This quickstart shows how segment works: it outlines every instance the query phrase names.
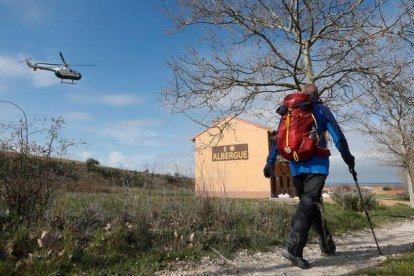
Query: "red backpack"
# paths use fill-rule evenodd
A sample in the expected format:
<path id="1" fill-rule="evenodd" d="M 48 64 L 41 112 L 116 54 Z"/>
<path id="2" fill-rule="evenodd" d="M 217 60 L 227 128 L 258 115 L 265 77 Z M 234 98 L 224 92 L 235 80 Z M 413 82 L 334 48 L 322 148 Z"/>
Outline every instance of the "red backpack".
<path id="1" fill-rule="evenodd" d="M 278 133 L 276 139 L 278 153 L 288 160 L 299 162 L 305 161 L 315 156 L 328 158 L 330 155 L 329 149 L 325 147 L 317 147 L 324 133 L 320 135 L 317 134 L 318 125 L 313 113 L 313 104 L 307 95 L 300 93 L 295 93 L 286 96 L 283 101 L 284 105 L 287 109 L 286 113 L 282 115 L 282 119 L 278 129 Z"/>

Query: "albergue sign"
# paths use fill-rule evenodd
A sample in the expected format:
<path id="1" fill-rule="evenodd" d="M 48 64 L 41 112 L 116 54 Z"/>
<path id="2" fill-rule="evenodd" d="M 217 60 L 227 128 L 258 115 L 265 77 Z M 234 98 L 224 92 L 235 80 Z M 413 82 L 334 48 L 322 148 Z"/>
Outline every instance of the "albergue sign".
<path id="1" fill-rule="evenodd" d="M 248 144 L 235 144 L 237 145 L 232 145 L 218 146 L 212 147 L 212 161 L 217 161 L 238 160 L 247 160 L 248 158 Z"/>

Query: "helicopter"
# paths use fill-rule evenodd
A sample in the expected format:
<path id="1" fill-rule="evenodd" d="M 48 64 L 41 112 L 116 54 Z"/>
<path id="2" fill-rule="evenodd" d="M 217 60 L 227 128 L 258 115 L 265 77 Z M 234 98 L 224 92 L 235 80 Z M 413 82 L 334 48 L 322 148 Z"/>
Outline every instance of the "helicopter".
<path id="1" fill-rule="evenodd" d="M 69 67 L 72 66 L 96 66 L 91 64 L 83 65 L 71 65 L 67 64 L 62 53 L 60 51 L 59 54 L 63 63 L 64 64 L 48 63 L 33 63 L 31 62 L 31 58 L 28 58 L 24 60 L 23 61 L 27 63 L 27 65 L 35 71 L 38 69 L 41 70 L 45 70 L 54 72 L 56 76 L 60 79 L 61 79 L 61 83 L 74 84 L 82 78 L 82 75 L 78 72 Z M 68 80 L 72 82 L 65 82 L 65 80 Z M 53 66 L 59 66 L 57 67 L 51 67 Z"/>

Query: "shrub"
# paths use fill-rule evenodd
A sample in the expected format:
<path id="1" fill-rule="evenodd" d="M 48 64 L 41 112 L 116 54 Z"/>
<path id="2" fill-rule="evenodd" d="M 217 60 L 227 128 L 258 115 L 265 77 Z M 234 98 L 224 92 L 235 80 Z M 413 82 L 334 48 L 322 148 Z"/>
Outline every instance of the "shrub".
<path id="1" fill-rule="evenodd" d="M 51 119 L 50 126 L 44 126 L 33 132 L 38 137 L 42 135 L 44 144 L 29 140 L 29 132 L 25 124 L 21 122 L 18 124 L 13 123 L 1 125 L 1 130 L 5 135 L 1 141 L 0 152 L 0 200 L 2 200 L 12 215 L 22 217 L 24 221 L 30 223 L 43 217 L 53 200 L 55 195 L 63 185 L 68 174 L 70 176 L 71 164 L 62 162 L 61 159 L 66 153 L 67 148 L 75 144 L 73 141 L 67 140 L 60 137 L 60 132 L 64 125 L 63 119 L 59 118 L 57 119 Z"/>
<path id="2" fill-rule="evenodd" d="M 0 178 L 2 191 L 1 196 L 11 213 L 20 216 L 29 221 L 36 220 L 41 217 L 49 206 L 56 192 L 62 184 L 64 176 L 60 176 L 56 168 L 57 165 L 48 160 L 43 160 L 36 157 L 30 157 L 18 155 L 12 155 L 2 152 L 0 155 Z"/>
<path id="3" fill-rule="evenodd" d="M 86 163 L 86 166 L 89 171 L 94 169 L 96 166 L 100 165 L 100 162 L 97 160 L 92 158 L 88 158 L 85 163 Z"/>
<path id="4" fill-rule="evenodd" d="M 336 188 L 331 194 L 332 200 L 345 209 L 356 211 L 363 211 L 363 203 L 369 209 L 373 207 L 378 204 L 378 203 L 373 192 L 367 189 L 361 189 L 362 196 L 364 202 L 362 203 L 357 189 L 341 188 Z"/>
<path id="5" fill-rule="evenodd" d="M 21 258 L 25 257 L 35 248 L 36 240 L 33 234 L 29 230 L 28 228 L 22 225 L 16 225 L 13 230 L 12 237 L 8 242 L 5 249 L 6 249 L 7 257 L 12 258 Z"/>
<path id="6" fill-rule="evenodd" d="M 82 235 L 88 238 L 95 230 L 104 226 L 105 222 L 104 212 L 101 205 L 94 202 L 90 202 L 86 207 L 82 208 L 80 213 L 75 220 L 75 225 L 79 231 L 83 233 Z"/>
<path id="7" fill-rule="evenodd" d="M 382 190 L 385 191 L 389 191 L 392 189 L 390 187 L 386 186 L 385 187 L 384 186 Z"/>
<path id="8" fill-rule="evenodd" d="M 399 200 L 409 201 L 410 199 L 410 197 L 408 191 L 400 193 L 398 193 L 397 196 Z"/>
<path id="9" fill-rule="evenodd" d="M 178 184 L 180 180 L 178 176 L 173 176 L 168 174 L 164 176 L 166 177 L 165 178 L 168 184 L 173 184 L 171 185 Z"/>
<path id="10" fill-rule="evenodd" d="M 117 223 L 112 229 L 108 230 L 105 237 L 105 241 L 107 249 L 107 251 L 111 251 L 116 250 L 125 254 L 130 255 L 135 255 L 140 253 L 145 252 L 151 248 L 152 233 L 150 232 L 146 222 L 137 220 L 131 223 L 127 222 L 123 224 Z"/>
<path id="11" fill-rule="evenodd" d="M 258 202 L 246 200 L 202 197 L 186 202 L 180 202 L 176 201 L 165 205 L 166 210 L 158 210 L 166 216 L 164 221 L 158 224 L 163 231 L 169 231 L 176 241 L 175 248 L 179 247 L 186 248 L 190 245 L 196 248 L 207 248 L 209 251 L 209 246 L 226 251 L 230 251 L 239 248 L 259 248 L 282 243 L 289 231 L 290 221 L 294 211 L 294 206 L 286 204 Z M 172 228 L 171 220 L 174 222 Z"/>

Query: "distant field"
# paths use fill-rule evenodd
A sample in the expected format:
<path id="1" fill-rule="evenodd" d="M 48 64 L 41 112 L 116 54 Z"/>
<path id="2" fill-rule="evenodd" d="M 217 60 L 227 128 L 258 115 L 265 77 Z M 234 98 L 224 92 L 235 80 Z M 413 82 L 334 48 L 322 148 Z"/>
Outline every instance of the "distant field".
<path id="1" fill-rule="evenodd" d="M 377 186 L 382 187 L 388 186 L 393 187 L 403 187 L 406 185 L 403 183 L 359 183 L 360 186 L 366 186 L 373 187 Z M 355 186 L 355 184 L 354 182 L 346 183 L 329 183 L 329 182 L 325 185 L 328 186 Z"/>
<path id="2" fill-rule="evenodd" d="M 194 189 L 194 179 L 182 175 L 177 172 L 173 175 L 155 173 L 149 170 L 143 171 L 134 171 L 108 167 L 97 165 L 88 166 L 84 162 L 68 161 L 67 162 L 70 172 L 65 189 L 70 192 L 90 193 L 101 192 L 105 193 L 118 192 L 122 191 L 123 188 L 134 188 L 157 189 L 165 188 L 170 189 L 181 188 L 190 189 Z"/>

